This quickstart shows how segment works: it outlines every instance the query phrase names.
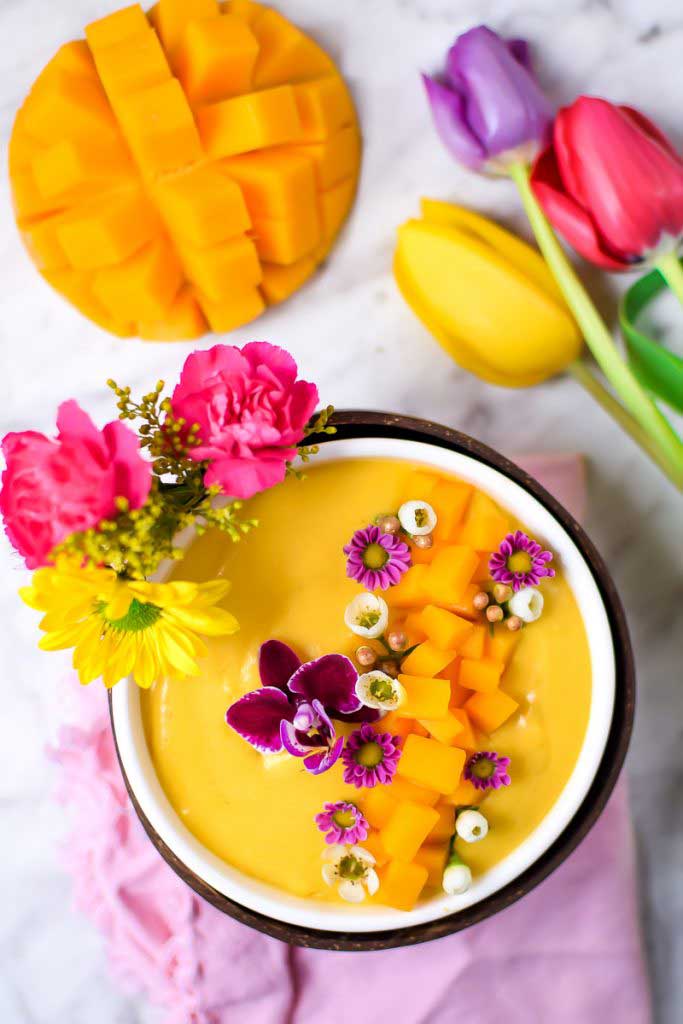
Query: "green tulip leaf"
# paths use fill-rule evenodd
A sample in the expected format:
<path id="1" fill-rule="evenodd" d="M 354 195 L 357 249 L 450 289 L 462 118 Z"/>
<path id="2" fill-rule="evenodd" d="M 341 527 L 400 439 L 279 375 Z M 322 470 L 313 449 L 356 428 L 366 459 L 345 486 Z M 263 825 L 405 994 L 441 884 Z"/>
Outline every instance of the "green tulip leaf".
<path id="1" fill-rule="evenodd" d="M 639 315 L 647 306 L 667 285 L 659 270 L 654 270 L 641 278 L 625 293 L 619 307 L 620 324 L 627 347 L 631 368 L 643 386 L 673 408 L 683 412 L 683 359 L 667 349 L 658 341 L 641 332 L 636 326 Z"/>

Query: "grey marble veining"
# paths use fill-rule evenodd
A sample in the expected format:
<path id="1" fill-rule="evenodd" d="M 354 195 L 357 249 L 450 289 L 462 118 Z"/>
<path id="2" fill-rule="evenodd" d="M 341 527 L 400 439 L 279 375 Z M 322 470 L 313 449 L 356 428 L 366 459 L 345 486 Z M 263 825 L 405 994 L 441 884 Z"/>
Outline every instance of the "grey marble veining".
<path id="1" fill-rule="evenodd" d="M 284 11 L 315 34 L 341 62 L 358 102 L 366 142 L 362 183 L 353 217 L 327 267 L 298 296 L 231 339 L 267 338 L 291 348 L 305 377 L 317 379 L 324 399 L 342 407 L 375 407 L 426 416 L 455 426 L 506 452 L 583 450 L 590 455 L 590 533 L 610 564 L 627 609 L 638 659 L 640 698 L 636 728 L 628 765 L 640 858 L 643 917 L 652 972 L 657 1022 L 676 1024 L 683 1018 L 683 671 L 683 533 L 682 500 L 571 380 L 557 379 L 526 393 L 493 389 L 456 368 L 412 316 L 399 297 L 390 272 L 396 225 L 416 211 L 420 194 L 458 200 L 526 231 L 511 185 L 477 179 L 452 164 L 435 139 L 415 72 L 436 65 L 454 34 L 482 20 L 509 34 L 528 36 L 535 45 L 540 76 L 558 103 L 583 91 L 637 104 L 661 123 L 679 144 L 683 141 L 683 8 L 678 0 L 355 0 L 342 4 L 289 0 Z M 57 855 L 66 822 L 49 795 L 54 776 L 42 753 L 59 716 L 59 681 L 68 659 L 37 652 L 35 615 L 18 603 L 15 591 L 25 577 L 4 543 L 0 547 L 0 597 L 3 698 L 0 722 L 0 1020 L 5 1024 L 150 1024 L 159 1017 L 139 1000 L 126 998 L 108 978 L 101 940 L 90 924 L 70 908 L 70 892 Z M 111 375 L 139 390 L 161 376 L 173 381 L 189 349 L 186 345 L 148 345 L 109 338 L 78 316 L 36 276 L 19 242 L 10 213 L 8 184 L 4 172 L 0 181 L 0 429 L 52 429 L 56 405 L 74 395 L 102 423 L 112 415 L 104 380 Z M 34 77 L 60 43 L 79 34 L 84 24 L 121 5 L 114 0 L 0 0 L 0 134 L 6 143 L 14 112 Z M 588 279 L 608 309 L 623 282 L 589 274 Z M 661 319 L 681 324 L 681 311 L 663 302 Z"/>

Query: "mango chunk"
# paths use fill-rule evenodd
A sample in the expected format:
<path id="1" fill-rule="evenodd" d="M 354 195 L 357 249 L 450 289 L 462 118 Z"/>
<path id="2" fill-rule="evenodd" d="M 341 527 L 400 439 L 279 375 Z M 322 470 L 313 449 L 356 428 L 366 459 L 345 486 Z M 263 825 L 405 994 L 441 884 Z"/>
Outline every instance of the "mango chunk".
<path id="1" fill-rule="evenodd" d="M 120 316 L 131 321 L 153 321 L 161 319 L 171 305 L 183 282 L 183 275 L 178 258 L 168 241 L 161 239 L 151 243 L 126 261 L 98 272 L 95 276 L 92 291 L 113 318 Z"/>
<path id="2" fill-rule="evenodd" d="M 397 800 L 390 794 L 393 785 L 380 785 L 363 791 L 360 801 L 361 810 L 368 822 L 374 829 L 381 830 L 390 818 L 397 805 Z"/>
<path id="3" fill-rule="evenodd" d="M 420 548 L 411 543 L 410 546 L 412 564 L 423 564 L 430 565 L 439 552 L 443 550 L 445 546 L 444 544 L 434 543 L 431 548 Z"/>
<path id="4" fill-rule="evenodd" d="M 471 622 L 435 605 L 427 605 L 423 610 L 421 616 L 421 623 L 430 641 L 438 648 L 449 651 L 458 651 L 473 629 Z"/>
<path id="5" fill-rule="evenodd" d="M 451 714 L 457 719 L 461 726 L 461 732 L 459 733 L 455 742 L 457 746 L 468 751 L 474 751 L 477 745 L 476 740 L 470 719 L 468 714 L 464 707 L 451 708 Z"/>
<path id="6" fill-rule="evenodd" d="M 390 607 L 403 608 L 429 603 L 425 588 L 429 568 L 425 565 L 413 565 L 404 574 L 399 583 L 385 591 L 383 595 L 385 601 Z"/>
<path id="7" fill-rule="evenodd" d="M 496 550 L 509 530 L 509 522 L 506 516 L 499 510 L 497 505 L 486 495 L 477 491 L 473 496 L 462 526 L 458 534 L 458 542 L 486 552 Z"/>
<path id="8" fill-rule="evenodd" d="M 252 225 L 241 190 L 236 183 L 229 180 L 217 168 L 210 166 L 199 166 L 184 174 L 168 178 L 157 184 L 155 191 L 160 207 L 172 233 L 179 238 L 197 247 L 210 246 L 240 235 Z"/>
<path id="9" fill-rule="evenodd" d="M 453 712 L 449 711 L 443 718 L 437 719 L 421 719 L 420 723 L 429 733 L 434 738 L 447 745 L 454 745 L 463 746 L 459 739 L 463 734 L 463 724 Z"/>
<path id="10" fill-rule="evenodd" d="M 428 871 L 426 886 L 430 888 L 436 888 L 440 889 L 442 885 L 443 874 L 446 864 L 448 848 L 446 843 L 433 844 L 424 845 L 418 852 L 415 858 L 415 863 Z"/>
<path id="11" fill-rule="evenodd" d="M 443 744 L 435 740 L 412 734 L 406 738 L 398 767 L 398 774 L 409 780 L 445 795 L 453 792 L 458 785 L 465 761 L 465 752 L 461 749 Z"/>
<path id="12" fill-rule="evenodd" d="M 411 675 L 400 674 L 398 678 L 405 690 L 406 700 L 395 711 L 396 715 L 403 718 L 428 719 L 444 718 L 448 712 L 451 689 L 449 681 L 444 679 L 419 677 Z"/>
<path id="13" fill-rule="evenodd" d="M 456 790 L 445 798 L 446 802 L 454 807 L 461 807 L 476 806 L 483 802 L 486 792 L 478 789 L 467 779 L 462 779 Z"/>
<path id="14" fill-rule="evenodd" d="M 439 820 L 439 813 L 432 808 L 420 804 L 404 801 L 397 805 L 391 816 L 380 832 L 381 841 L 390 858 L 406 862 L 412 861 L 420 847 Z"/>
<path id="15" fill-rule="evenodd" d="M 223 14 L 230 14 L 240 18 L 248 25 L 252 25 L 265 9 L 263 5 L 253 0 L 221 0 L 219 5 Z"/>
<path id="16" fill-rule="evenodd" d="M 426 634 L 423 629 L 420 610 L 408 614 L 405 618 L 402 624 L 402 628 L 406 633 L 409 639 L 409 647 L 426 639 Z"/>
<path id="17" fill-rule="evenodd" d="M 406 801 L 423 805 L 428 807 L 432 807 L 439 801 L 439 794 L 435 791 L 426 788 L 408 781 L 395 775 L 390 784 L 390 791 L 393 799 L 397 802 Z"/>
<path id="18" fill-rule="evenodd" d="M 220 12 L 217 0 L 159 0 L 156 8 L 154 23 L 164 48 L 175 68 L 179 48 L 186 28 L 191 22 L 200 20 L 217 18 Z"/>
<path id="19" fill-rule="evenodd" d="M 94 203 L 74 210 L 62 217 L 57 227 L 57 237 L 72 267 L 76 269 L 95 269 L 124 261 L 145 244 L 154 238 L 159 228 L 158 217 L 141 192 L 135 191 L 104 204 Z"/>
<path id="20" fill-rule="evenodd" d="M 401 666 L 403 672 L 408 675 L 417 675 L 427 677 L 434 677 L 444 670 L 455 658 L 455 650 L 443 650 L 428 639 L 420 644 L 402 661 Z M 423 617 L 422 621 L 424 626 L 427 621 Z"/>
<path id="21" fill-rule="evenodd" d="M 472 575 L 478 563 L 478 558 L 474 550 L 470 547 L 458 545 L 450 545 L 436 556 L 429 567 L 425 585 L 433 604 L 451 604 L 458 600 L 471 580 Z"/>
<path id="22" fill-rule="evenodd" d="M 231 14 L 191 22 L 187 27 L 180 43 L 177 60 L 178 76 L 191 103 L 212 103 L 247 92 L 251 86 L 255 64 L 259 51 L 258 41 L 249 27 L 241 18 Z"/>
<path id="23" fill-rule="evenodd" d="M 267 263 L 262 263 L 262 278 L 261 289 L 269 304 L 276 304 L 282 302 L 299 289 L 314 272 L 316 268 L 315 259 L 311 256 L 306 256 L 290 265 L 282 265 Z"/>
<path id="24" fill-rule="evenodd" d="M 255 93 L 251 93 L 231 98 L 200 108 L 197 113 L 197 122 L 203 145 L 212 158 L 222 158 L 295 141 L 301 137 L 301 121 L 295 100 L 294 87 L 285 85 Z"/>
<path id="25" fill-rule="evenodd" d="M 326 191 L 346 179 L 354 177 L 359 163 L 361 147 L 360 132 L 354 124 L 341 129 L 323 142 L 292 146 L 291 150 L 309 158 L 314 167 L 317 188 L 321 191 Z"/>
<path id="26" fill-rule="evenodd" d="M 433 472 L 422 468 L 411 471 L 402 490 L 401 499 L 401 503 L 414 500 L 421 501 L 429 501 L 433 489 L 440 480 Z"/>
<path id="27" fill-rule="evenodd" d="M 418 721 L 413 721 L 412 726 L 411 732 L 419 736 L 427 738 L 429 737 L 429 733 L 427 729 Z"/>
<path id="28" fill-rule="evenodd" d="M 487 627 L 483 625 L 475 625 L 460 645 L 459 650 L 460 655 L 464 658 L 475 659 L 483 658 L 487 632 Z"/>
<path id="29" fill-rule="evenodd" d="M 481 552 L 478 552 L 479 558 L 479 563 L 472 578 L 472 583 L 484 583 L 490 581 L 490 576 L 489 563 L 492 552 L 488 551 Z"/>
<path id="30" fill-rule="evenodd" d="M 44 218 L 29 224 L 23 228 L 21 233 L 28 252 L 37 267 L 40 271 L 66 269 L 69 265 L 68 260 L 58 237 L 57 228 L 58 222 L 57 218 Z"/>
<path id="31" fill-rule="evenodd" d="M 481 589 L 477 584 L 469 583 L 462 594 L 455 601 L 449 602 L 447 606 L 448 610 L 464 618 L 474 621 L 481 618 L 480 612 L 474 607 L 474 599 Z"/>
<path id="32" fill-rule="evenodd" d="M 457 481 L 440 480 L 431 491 L 429 502 L 433 507 L 437 515 L 437 523 L 433 533 L 434 539 L 438 541 L 453 541 L 456 527 L 459 526 L 471 497 L 473 489 L 469 483 Z"/>
<path id="33" fill-rule="evenodd" d="M 88 271 L 67 269 L 55 271 L 44 271 L 43 276 L 58 292 L 98 326 L 120 337 L 129 337 L 135 333 L 134 325 L 120 320 L 113 320 L 106 312 L 92 293 L 92 274 Z"/>
<path id="34" fill-rule="evenodd" d="M 32 161 L 32 169 L 36 184 L 42 196 L 48 199 L 67 199 L 77 197 L 81 199 L 104 189 L 113 187 L 123 178 L 132 179 L 134 168 L 123 146 L 94 146 L 76 145 L 73 140 L 62 139 L 42 150 Z"/>
<path id="35" fill-rule="evenodd" d="M 366 838 L 361 845 L 371 853 L 375 859 L 375 867 L 378 869 L 384 866 L 389 861 L 389 856 L 383 845 L 379 831 L 371 830 Z"/>
<path id="36" fill-rule="evenodd" d="M 59 125 L 59 137 L 78 140 L 99 138 L 110 139 L 116 136 L 116 126 L 104 90 L 97 79 L 91 79 L 65 71 L 55 70 L 50 77 L 49 87 L 32 90 L 22 110 L 21 127 L 29 135 L 41 141 L 52 142 L 55 136 L 55 125 Z"/>
<path id="37" fill-rule="evenodd" d="M 95 62 L 100 79 L 109 98 L 113 105 L 121 97 L 170 80 L 171 72 L 168 62 L 155 32 L 146 25 L 144 30 L 136 35 L 95 51 Z"/>
<path id="38" fill-rule="evenodd" d="M 495 628 L 492 635 L 487 631 L 485 646 L 485 656 L 490 659 L 501 662 L 506 666 L 509 662 L 520 638 L 519 632 L 515 633 L 503 628 Z"/>
<path id="39" fill-rule="evenodd" d="M 265 308 L 265 304 L 259 289 L 253 286 L 245 286 L 235 290 L 230 297 L 216 303 L 200 293 L 197 296 L 200 306 L 212 331 L 219 334 L 231 331 L 259 316 Z"/>
<path id="40" fill-rule="evenodd" d="M 502 691 L 498 690 L 491 693 L 476 693 L 466 702 L 464 709 L 477 727 L 487 734 L 491 734 L 497 729 L 517 710 L 519 705 L 508 695 Z"/>
<path id="41" fill-rule="evenodd" d="M 412 722 L 408 719 L 400 717 L 395 711 L 391 711 L 372 725 L 379 732 L 387 732 L 400 738 L 407 736 L 410 732 L 412 728 Z"/>
<path id="42" fill-rule="evenodd" d="M 488 659 L 476 660 L 463 658 L 460 667 L 459 683 L 465 688 L 485 693 L 490 693 L 498 687 L 504 668 L 504 663 Z"/>
<path id="43" fill-rule="evenodd" d="M 427 844 L 448 842 L 455 831 L 455 815 L 454 806 L 449 803 L 444 802 L 437 805 L 436 810 L 438 814 L 438 819 L 426 839 Z"/>
<path id="44" fill-rule="evenodd" d="M 117 114 L 124 135 L 142 172 L 151 177 L 184 168 L 198 161 L 202 155 L 200 139 L 189 104 L 177 79 L 172 78 L 161 83 L 120 98 L 117 104 Z"/>
<path id="45" fill-rule="evenodd" d="M 316 207 L 312 205 L 308 208 L 302 207 L 297 217 L 280 219 L 259 217 L 254 219 L 252 235 L 259 257 L 264 261 L 284 265 L 294 264 L 313 251 L 320 236 L 320 227 Z"/>
<path id="46" fill-rule="evenodd" d="M 400 861 L 390 861 L 387 867 L 382 870 L 380 888 L 376 899 L 384 904 L 402 910 L 408 911 L 413 909 L 428 879 L 428 869 L 417 863 L 408 864 Z"/>
<path id="47" fill-rule="evenodd" d="M 348 214 L 357 186 L 357 178 L 354 176 L 343 181 L 331 188 L 319 193 L 319 200 L 324 239 L 330 241 L 335 238 L 342 226 Z"/>
<path id="48" fill-rule="evenodd" d="M 86 26 L 85 31 L 86 40 L 93 53 L 97 52 L 145 31 L 149 28 L 148 22 L 140 4 L 133 4 L 93 22 Z"/>
<path id="49" fill-rule="evenodd" d="M 201 337 L 207 330 L 207 323 L 190 288 L 185 286 L 180 291 L 171 305 L 165 312 L 162 318 L 155 320 L 140 320 L 137 326 L 137 330 L 140 337 L 145 340 L 170 342 Z"/>
<path id="50" fill-rule="evenodd" d="M 301 133 L 299 141 L 314 142 L 326 140 L 341 129 L 355 121 L 355 111 L 346 85 L 339 76 L 331 75 L 294 86 L 294 92 L 301 123 Z"/>
<path id="51" fill-rule="evenodd" d="M 266 9 L 252 21 L 252 27 L 258 42 L 259 54 L 254 76 L 254 87 L 261 89 L 289 82 L 299 82 L 334 72 L 334 66 L 327 54 L 302 32 L 273 9 Z"/>
<path id="52" fill-rule="evenodd" d="M 228 299 L 234 294 L 236 285 L 259 285 L 264 275 L 253 241 L 245 236 L 239 236 L 211 246 L 201 247 L 183 244 L 180 249 L 181 258 L 188 278 L 198 289 L 212 301 L 219 303 Z"/>
<path id="53" fill-rule="evenodd" d="M 316 188 L 313 164 L 305 155 L 285 149 L 276 149 L 263 152 L 250 153 L 227 160 L 222 165 L 230 178 L 239 184 L 251 217 L 296 218 L 302 215 L 307 217 L 316 204 Z"/>

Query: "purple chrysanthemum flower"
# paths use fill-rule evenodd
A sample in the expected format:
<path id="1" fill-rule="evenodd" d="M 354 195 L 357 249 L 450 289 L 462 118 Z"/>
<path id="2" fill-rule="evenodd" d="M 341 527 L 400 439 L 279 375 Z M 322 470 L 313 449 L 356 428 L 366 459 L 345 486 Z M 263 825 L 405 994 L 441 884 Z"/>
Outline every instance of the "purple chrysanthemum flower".
<path id="1" fill-rule="evenodd" d="M 545 565 L 553 559 L 552 552 L 542 549 L 540 544 L 530 538 L 522 530 L 507 535 L 501 543 L 498 551 L 493 553 L 489 561 L 489 568 L 492 578 L 497 582 L 510 585 L 515 593 L 526 586 L 537 586 L 542 578 L 550 578 L 555 576 L 555 570 Z"/>
<path id="2" fill-rule="evenodd" d="M 374 524 L 355 532 L 350 542 L 343 549 L 347 557 L 347 576 L 356 580 L 369 591 L 380 589 L 384 590 L 398 583 L 411 564 L 410 548 L 394 534 L 384 533 Z"/>
<path id="3" fill-rule="evenodd" d="M 472 755 L 465 764 L 464 773 L 464 778 L 472 783 L 474 787 L 480 790 L 495 789 L 510 785 L 511 779 L 507 770 L 510 763 L 510 757 L 502 756 L 492 751 L 481 751 Z"/>
<path id="4" fill-rule="evenodd" d="M 314 817 L 319 830 L 326 833 L 325 842 L 331 844 L 354 845 L 366 839 L 369 831 L 368 821 L 354 803 L 342 801 L 334 803 L 326 803 L 322 812 Z"/>
<path id="5" fill-rule="evenodd" d="M 344 764 L 344 781 L 359 788 L 367 787 L 371 788 L 378 784 L 390 783 L 396 771 L 401 754 L 400 738 L 389 733 L 377 733 L 369 723 L 364 723 L 361 727 L 350 734 L 342 754 L 342 760 Z"/>

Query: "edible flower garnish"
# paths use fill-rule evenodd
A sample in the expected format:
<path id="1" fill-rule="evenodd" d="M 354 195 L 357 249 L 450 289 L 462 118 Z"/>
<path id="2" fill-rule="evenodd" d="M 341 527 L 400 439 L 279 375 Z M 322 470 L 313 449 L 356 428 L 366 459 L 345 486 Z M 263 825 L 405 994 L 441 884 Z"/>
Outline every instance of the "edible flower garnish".
<path id="1" fill-rule="evenodd" d="M 537 620 L 541 616 L 544 605 L 544 598 L 542 593 L 537 589 L 533 587 L 524 587 L 516 592 L 507 603 L 508 609 L 512 616 L 517 616 L 523 623 L 531 623 Z"/>
<path id="2" fill-rule="evenodd" d="M 369 723 L 364 723 L 361 727 L 350 734 L 342 754 L 342 760 L 344 764 L 344 781 L 359 788 L 367 787 L 371 788 L 378 784 L 390 783 L 396 771 L 401 754 L 399 737 L 386 733 L 376 732 Z"/>
<path id="3" fill-rule="evenodd" d="M 369 827 L 367 820 L 355 804 L 343 801 L 333 803 L 325 803 L 323 812 L 315 816 L 315 821 L 320 831 L 326 833 L 324 841 L 328 844 L 355 844 L 363 841 L 368 837 Z"/>
<path id="4" fill-rule="evenodd" d="M 322 878 L 328 886 L 336 886 L 339 896 L 347 902 L 355 903 L 362 902 L 367 894 L 374 895 L 379 888 L 379 877 L 374 869 L 375 859 L 369 851 L 357 845 L 349 846 L 335 844 L 323 851 L 325 863 L 322 869 Z"/>
<path id="5" fill-rule="evenodd" d="M 470 888 L 472 880 L 471 870 L 465 863 L 452 845 L 448 860 L 445 867 L 442 880 L 442 886 L 445 893 L 449 895 L 458 895 L 464 893 Z"/>
<path id="6" fill-rule="evenodd" d="M 276 753 L 284 749 L 295 756 L 304 757 L 304 768 L 316 775 L 330 768 L 339 757 L 343 743 L 342 736 L 337 738 L 331 716 L 352 721 L 362 715 L 365 720 L 377 717 L 377 713 L 362 707 L 355 693 L 357 672 L 348 657 L 330 653 L 303 665 L 293 650 L 278 640 L 269 640 L 261 646 L 259 657 L 261 688 L 248 693 L 231 705 L 226 714 L 226 723 L 255 748 L 265 754 Z"/>
<path id="7" fill-rule="evenodd" d="M 432 533 L 437 523 L 437 516 L 432 506 L 425 501 L 411 500 L 403 504 L 398 511 L 398 519 L 404 531 L 411 536 L 425 536 Z"/>
<path id="8" fill-rule="evenodd" d="M 359 675 L 355 689 L 356 695 L 364 706 L 384 711 L 396 710 L 405 701 L 405 689 L 399 681 L 380 670 L 376 670 Z"/>
<path id="9" fill-rule="evenodd" d="M 387 628 L 389 615 L 389 610 L 385 601 L 380 597 L 368 592 L 365 592 L 356 596 L 347 606 L 344 617 L 345 624 L 353 633 L 368 639 L 375 639 L 381 636 Z"/>
<path id="10" fill-rule="evenodd" d="M 478 790 L 497 789 L 511 784 L 511 779 L 507 770 L 510 763 L 510 757 L 502 756 L 492 751 L 481 751 L 472 755 L 465 764 L 464 773 L 464 778 L 472 783 Z"/>
<path id="11" fill-rule="evenodd" d="M 498 551 L 493 553 L 489 561 L 489 568 L 492 578 L 497 582 L 510 585 L 515 593 L 525 587 L 538 585 L 541 579 L 545 577 L 550 578 L 555 576 L 555 570 L 545 565 L 553 559 L 552 552 L 542 549 L 540 545 L 520 530 L 507 535 L 501 543 Z"/>
<path id="12" fill-rule="evenodd" d="M 398 582 L 411 565 L 410 551 L 407 545 L 392 533 L 383 533 L 377 525 L 371 525 L 355 532 L 350 542 L 343 549 L 347 557 L 347 576 L 356 580 L 368 590 L 373 591 L 379 589 L 384 590 Z"/>
<path id="13" fill-rule="evenodd" d="M 474 843 L 483 840 L 487 835 L 489 828 L 488 821 L 481 812 L 472 808 L 466 808 L 460 812 L 457 816 L 455 825 L 457 836 L 464 841 L 468 843 Z"/>

